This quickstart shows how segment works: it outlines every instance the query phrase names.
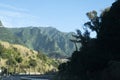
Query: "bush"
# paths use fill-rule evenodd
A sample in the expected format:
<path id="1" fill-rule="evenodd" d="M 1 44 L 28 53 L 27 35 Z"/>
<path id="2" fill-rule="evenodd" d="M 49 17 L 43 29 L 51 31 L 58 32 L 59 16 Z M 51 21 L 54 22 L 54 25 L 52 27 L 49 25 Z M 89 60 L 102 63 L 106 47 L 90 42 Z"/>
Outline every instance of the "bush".
<path id="1" fill-rule="evenodd" d="M 37 64 L 36 60 L 32 59 L 30 59 L 29 62 L 29 66 L 34 67 L 38 66 L 37 65 Z"/>

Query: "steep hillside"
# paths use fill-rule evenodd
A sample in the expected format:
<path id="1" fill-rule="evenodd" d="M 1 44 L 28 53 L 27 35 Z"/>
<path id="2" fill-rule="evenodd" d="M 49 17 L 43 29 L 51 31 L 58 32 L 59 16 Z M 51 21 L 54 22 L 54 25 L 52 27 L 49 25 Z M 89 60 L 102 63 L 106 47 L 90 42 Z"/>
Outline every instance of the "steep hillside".
<path id="1" fill-rule="evenodd" d="M 8 68 L 8 72 L 13 73 L 43 73 L 47 72 L 51 70 L 57 70 L 57 67 L 59 63 L 55 60 L 49 58 L 41 53 L 35 52 L 37 51 L 32 50 L 20 45 L 15 44 L 11 44 L 7 42 L 0 41 L 0 67 L 2 67 L 4 73 L 6 69 L 6 72 Z"/>
<path id="2" fill-rule="evenodd" d="M 68 40 L 71 38 L 72 33 L 65 33 L 61 32 L 54 28 L 50 27 L 26 27 L 24 28 L 4 28 L 4 31 L 3 28 L 0 28 L 1 32 L 0 30 L 1 35 L 0 33 L 0 39 L 6 41 L 14 43 L 21 44 L 29 48 L 34 50 L 41 51 L 52 57 L 61 57 L 70 56 L 71 54 L 71 52 L 73 52 L 75 48 L 74 44 Z M 6 35 L 3 34 L 7 33 L 6 34 Z"/>
<path id="3" fill-rule="evenodd" d="M 0 27 L 0 40 L 9 41 L 10 43 L 14 43 L 18 41 L 19 41 L 18 38 L 15 37 L 15 36 L 11 31 L 4 27 Z"/>

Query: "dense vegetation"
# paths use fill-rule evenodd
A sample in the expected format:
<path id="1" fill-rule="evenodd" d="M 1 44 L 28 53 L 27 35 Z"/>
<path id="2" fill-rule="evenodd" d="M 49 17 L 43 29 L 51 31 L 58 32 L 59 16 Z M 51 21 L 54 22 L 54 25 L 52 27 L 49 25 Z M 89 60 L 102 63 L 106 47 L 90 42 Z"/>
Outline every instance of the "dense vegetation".
<path id="1" fill-rule="evenodd" d="M 39 52 L 37 52 L 33 50 L 31 50 L 23 46 L 14 44 L 11 44 L 7 42 L 0 41 L 0 68 L 2 68 L 2 70 L 3 74 L 12 73 L 25 73 L 23 74 L 28 73 L 26 74 L 31 73 L 38 73 L 40 74 L 48 72 L 52 70 L 57 70 L 57 69 L 59 62 L 56 60 L 49 58 L 43 54 Z"/>
<path id="2" fill-rule="evenodd" d="M 18 28 L 10 28 L 0 27 L 0 40 L 6 41 L 8 42 L 17 44 L 21 44 L 33 50 L 41 51 L 45 53 L 49 56 L 52 57 L 63 58 L 67 56 L 70 56 L 72 51 L 76 48 L 75 47 L 73 43 L 68 40 L 71 38 L 71 33 L 67 33 L 61 32 L 54 28 L 50 27 L 45 27 L 47 28 L 41 27 L 34 27 Z"/>
<path id="3" fill-rule="evenodd" d="M 119 80 L 120 78 L 119 76 L 120 72 L 120 66 L 119 68 L 120 62 L 119 64 L 120 58 L 120 46 L 119 48 L 120 42 L 120 4 L 120 0 L 118 0 L 114 3 L 113 3 L 111 7 L 104 10 L 100 17 L 97 16 L 97 12 L 95 11 L 88 12 L 86 15 L 87 15 L 90 21 L 86 22 L 84 25 L 84 33 L 83 33 L 79 30 L 77 30 L 77 34 L 76 35 L 72 35 L 77 39 L 71 41 L 77 44 L 81 43 L 82 45 L 82 46 L 79 51 L 77 48 L 76 51 L 74 51 L 70 59 L 71 60 L 66 63 L 64 63 L 59 66 L 59 72 L 57 80 Z M 91 38 L 90 36 L 91 30 L 92 32 L 95 31 L 96 33 L 96 38 Z"/>

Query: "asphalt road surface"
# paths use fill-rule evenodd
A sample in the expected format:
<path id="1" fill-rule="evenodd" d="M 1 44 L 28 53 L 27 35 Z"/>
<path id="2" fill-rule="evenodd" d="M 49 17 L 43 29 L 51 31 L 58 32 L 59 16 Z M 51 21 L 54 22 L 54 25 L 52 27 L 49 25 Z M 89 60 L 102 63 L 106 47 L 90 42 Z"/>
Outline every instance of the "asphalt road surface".
<path id="1" fill-rule="evenodd" d="M 28 80 L 26 79 L 31 80 L 52 80 L 53 76 L 54 75 L 13 75 L 9 76 L 2 76 L 2 79 L 0 80 L 20 80 L 25 79 Z"/>

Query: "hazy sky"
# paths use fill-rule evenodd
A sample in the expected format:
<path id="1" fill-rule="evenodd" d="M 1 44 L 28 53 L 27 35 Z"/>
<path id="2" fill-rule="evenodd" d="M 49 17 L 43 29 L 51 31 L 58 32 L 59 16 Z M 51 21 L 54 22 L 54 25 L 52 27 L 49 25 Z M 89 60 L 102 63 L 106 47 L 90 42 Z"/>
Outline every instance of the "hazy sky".
<path id="1" fill-rule="evenodd" d="M 56 28 L 61 31 L 67 32 L 74 31 L 82 26 L 84 22 L 86 22 L 88 20 L 85 14 L 86 14 L 86 12 L 94 10 L 98 11 L 99 13 L 105 8 L 112 5 L 112 3 L 116 0 L 0 0 L 0 19 L 6 27 L 20 27 L 35 26 L 39 26 L 46 27 L 51 26 Z"/>

